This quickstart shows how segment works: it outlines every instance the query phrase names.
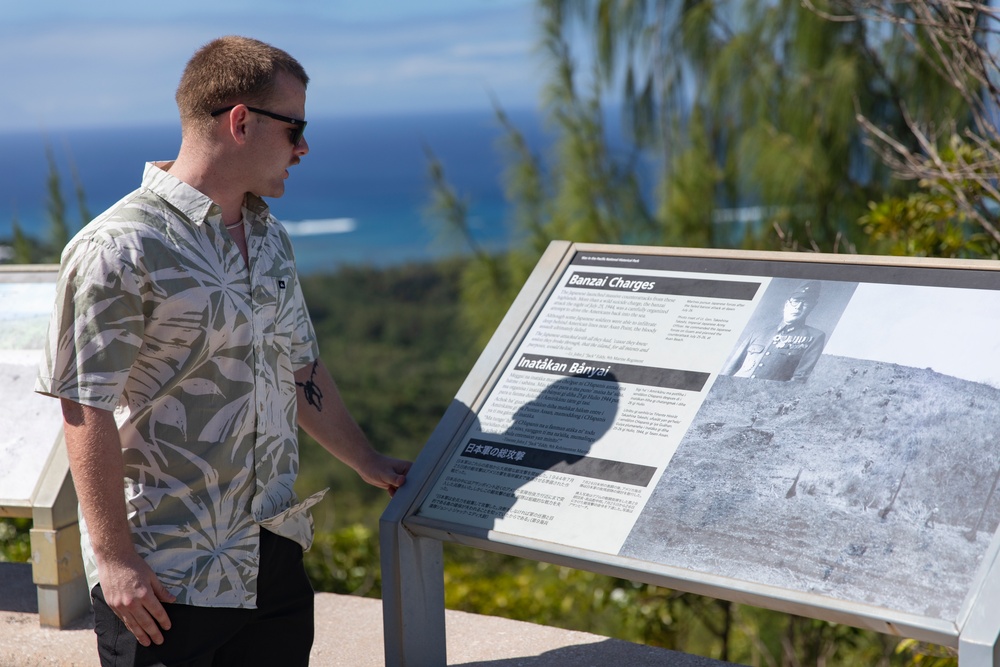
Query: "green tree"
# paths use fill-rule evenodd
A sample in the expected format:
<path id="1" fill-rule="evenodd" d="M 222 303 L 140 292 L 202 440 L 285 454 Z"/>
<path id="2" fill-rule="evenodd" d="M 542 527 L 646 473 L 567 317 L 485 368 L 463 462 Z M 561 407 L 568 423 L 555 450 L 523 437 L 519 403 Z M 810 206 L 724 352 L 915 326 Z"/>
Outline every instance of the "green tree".
<path id="1" fill-rule="evenodd" d="M 48 224 L 45 237 L 41 239 L 35 239 L 25 233 L 16 217 L 12 221 L 12 256 L 10 261 L 15 264 L 46 263 L 58 263 L 63 249 L 70 239 L 73 230 L 69 222 L 66 201 L 63 195 L 62 179 L 53 149 L 47 144 L 45 149 L 48 168 L 45 207 Z M 74 185 L 74 194 L 82 226 L 90 221 L 91 215 L 86 202 L 86 194 L 75 166 L 71 161 L 70 169 Z"/>
<path id="2" fill-rule="evenodd" d="M 886 127 L 860 113 L 859 120 L 866 133 L 866 142 L 898 178 L 918 184 L 919 192 L 908 197 L 890 196 L 870 205 L 871 212 L 861 221 L 884 252 L 947 257 L 1000 257 L 1000 231 L 996 219 L 1000 196 L 997 184 L 1000 173 L 1000 136 L 996 113 L 1000 92 L 996 84 L 1000 64 L 993 46 L 1000 19 L 990 3 L 959 3 L 912 0 L 889 4 L 868 0 L 837 0 L 831 4 L 830 20 L 862 20 L 879 23 L 906 39 L 916 61 L 950 87 L 950 99 L 958 99 L 966 113 L 959 114 L 944 104 L 934 119 L 914 113 L 909 98 L 900 103 L 903 129 Z"/>
<path id="3" fill-rule="evenodd" d="M 70 172 L 74 186 L 74 192 L 80 220 L 81 227 L 89 223 L 93 217 L 86 202 L 86 195 L 80 175 L 75 163 L 71 156 L 70 161 Z"/>
<path id="4" fill-rule="evenodd" d="M 903 150 L 918 153 L 924 139 L 919 127 L 968 127 L 977 120 L 971 93 L 953 86 L 953 70 L 942 66 L 933 49 L 942 36 L 927 28 L 916 2 L 893 3 L 881 14 L 849 5 L 883 6 L 873 0 L 825 0 L 804 4 L 796 0 L 684 0 L 538 0 L 540 50 L 549 76 L 542 103 L 553 145 L 547 154 L 535 154 L 501 110 L 497 117 L 507 130 L 505 183 L 517 239 L 507 257 L 476 258 L 464 279 L 466 317 L 484 338 L 492 330 L 549 240 L 769 249 L 876 252 L 886 250 L 885 238 L 872 238 L 858 220 L 869 213 L 869 203 L 921 191 L 919 179 L 901 179 L 885 152 L 873 151 L 875 129 Z M 467 226 L 454 197 L 437 199 L 438 216 L 450 218 L 452 230 Z M 608 122 L 616 105 L 623 121 L 624 141 L 613 143 Z M 982 228 L 985 215 L 964 214 Z M 436 187 L 446 182 L 437 164 Z M 945 49 L 956 60 L 965 53 Z"/>
<path id="5" fill-rule="evenodd" d="M 864 13 L 852 15 L 849 20 L 830 20 L 827 2 L 803 3 L 793 0 L 732 0 L 727 2 L 648 0 L 594 0 L 590 2 L 544 1 L 548 16 L 566 31 L 580 25 L 596 52 L 597 77 L 611 85 L 618 81 L 634 144 L 660 156 L 658 226 L 663 232 L 659 242 L 719 246 L 783 247 L 828 250 L 865 249 L 865 239 L 854 224 L 870 200 L 902 185 L 891 180 L 889 171 L 867 146 L 858 115 L 900 138 L 905 134 L 907 113 L 922 123 L 967 117 L 967 101 L 948 84 L 946 76 L 921 56 L 926 33 L 913 22 L 911 32 L 889 30 L 886 23 Z M 758 205 L 760 227 L 725 232 L 725 208 Z M 906 137 L 903 144 L 916 146 L 915 137 Z"/>
<path id="6" fill-rule="evenodd" d="M 36 243 L 33 243 L 31 239 L 24 233 L 16 216 L 12 221 L 13 240 L 12 241 L 12 253 L 11 262 L 17 264 L 28 264 L 35 263 L 40 253 Z"/>
<path id="7" fill-rule="evenodd" d="M 29 562 L 31 555 L 29 532 L 31 525 L 31 519 L 19 519 L 1 518 L 0 523 L 0 562 Z"/>
<path id="8" fill-rule="evenodd" d="M 70 231 L 66 214 L 66 205 L 62 192 L 61 179 L 52 148 L 47 145 L 46 153 L 49 169 L 47 180 L 47 193 L 46 208 L 49 225 L 46 251 L 41 261 L 58 263 L 62 250 L 68 242 L 70 237 Z"/>
<path id="9" fill-rule="evenodd" d="M 479 351 L 458 318 L 460 262 L 443 262 L 433 265 L 403 265 L 379 269 L 368 267 L 343 267 L 333 274 L 303 276 L 302 289 L 309 307 L 321 351 L 353 416 L 379 451 L 410 460 L 414 459 L 452 400 Z M 374 522 L 387 500 L 385 492 L 363 483 L 354 471 L 339 463 L 303 432 L 298 487 L 303 497 L 327 486 L 336 490 L 315 508 L 316 524 L 324 531 L 337 531 L 359 521 Z"/>

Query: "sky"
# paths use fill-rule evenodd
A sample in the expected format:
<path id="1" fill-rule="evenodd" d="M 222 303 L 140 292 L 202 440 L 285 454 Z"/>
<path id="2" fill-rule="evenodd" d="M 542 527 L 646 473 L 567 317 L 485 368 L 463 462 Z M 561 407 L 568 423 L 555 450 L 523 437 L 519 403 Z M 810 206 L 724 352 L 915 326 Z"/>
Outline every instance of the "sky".
<path id="1" fill-rule="evenodd" d="M 859 286 L 823 353 L 893 363 L 916 368 L 931 368 L 939 373 L 1000 387 L 1000 338 L 995 334 L 1000 328 L 1000 293 L 992 290 L 956 289 L 920 286 L 865 284 Z"/>
<path id="2" fill-rule="evenodd" d="M 237 0 L 146 2 L 111 0 L 0 0 L 0 71 L 5 72 L 0 108 L 0 131 L 177 123 L 173 94 L 186 61 L 198 47 L 218 36 L 235 33 L 258 38 L 288 51 L 301 62 L 311 77 L 307 102 L 307 117 L 382 115 L 491 108 L 495 97 L 507 109 L 537 108 L 542 80 L 533 0 Z"/>

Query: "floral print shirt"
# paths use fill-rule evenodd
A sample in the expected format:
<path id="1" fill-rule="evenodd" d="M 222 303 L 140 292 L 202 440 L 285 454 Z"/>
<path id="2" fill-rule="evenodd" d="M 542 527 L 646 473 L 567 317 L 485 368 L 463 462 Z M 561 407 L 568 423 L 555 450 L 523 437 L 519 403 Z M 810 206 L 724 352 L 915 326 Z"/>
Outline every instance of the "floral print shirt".
<path id="1" fill-rule="evenodd" d="M 319 357 L 315 336 L 301 292 L 289 238 L 261 199 L 248 193 L 243 210 L 250 269 L 223 224 L 219 206 L 168 172 L 171 163 L 148 163 L 140 187 L 85 227 L 64 250 L 46 351 L 35 389 L 41 393 L 113 411 L 119 428 L 125 469 L 123 487 L 134 545 L 179 603 L 203 606 L 255 608 L 260 527 L 310 547 L 313 523 L 307 510 L 322 497 L 322 492 L 298 504 L 292 487 L 298 471 L 296 384 L 292 373 Z M 90 587 L 97 583 L 97 568 L 82 519 L 84 559 Z"/>

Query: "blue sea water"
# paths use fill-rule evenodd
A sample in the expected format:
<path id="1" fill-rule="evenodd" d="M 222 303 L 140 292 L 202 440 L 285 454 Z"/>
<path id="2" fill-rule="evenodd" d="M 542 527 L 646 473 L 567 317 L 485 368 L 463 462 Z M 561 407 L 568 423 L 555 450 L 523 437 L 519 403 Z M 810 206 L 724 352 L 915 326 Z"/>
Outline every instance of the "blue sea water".
<path id="1" fill-rule="evenodd" d="M 509 245 L 508 208 L 502 189 L 503 158 L 497 143 L 503 132 L 491 112 L 466 112 L 445 114 L 359 118 L 310 119 L 307 135 L 311 152 L 291 171 L 283 198 L 268 200 L 274 214 L 289 227 L 301 273 L 327 272 L 345 264 L 386 265 L 436 258 L 465 250 L 461 244 L 440 233 L 440 224 L 427 214 L 430 195 L 427 149 L 442 162 L 449 181 L 469 202 L 469 218 L 478 244 L 498 250 Z M 180 142 L 179 126 L 51 131 L 28 131 L 0 134 L 0 242 L 11 237 L 14 218 L 28 234 L 42 238 L 48 225 L 46 214 L 48 165 L 45 151 L 49 148 L 59 168 L 68 217 L 74 230 L 82 224 L 71 173 L 77 173 L 90 214 L 96 215 L 138 186 L 145 161 L 173 159 Z M 540 146 L 543 138 L 536 115 L 525 112 L 509 114 L 531 143 Z"/>

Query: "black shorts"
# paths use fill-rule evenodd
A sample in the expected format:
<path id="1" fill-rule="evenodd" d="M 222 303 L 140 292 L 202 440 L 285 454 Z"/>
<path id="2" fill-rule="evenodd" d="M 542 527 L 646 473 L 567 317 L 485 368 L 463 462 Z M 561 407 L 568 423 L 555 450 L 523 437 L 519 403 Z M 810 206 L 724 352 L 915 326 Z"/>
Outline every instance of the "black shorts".
<path id="1" fill-rule="evenodd" d="M 164 633 L 164 643 L 143 647 L 107 605 L 99 584 L 92 591 L 98 647 L 102 667 L 201 667 L 234 665 L 243 666 L 307 666 L 314 635 L 314 593 L 302 564 L 302 547 L 292 541 L 261 529 L 257 609 L 216 608 L 164 603 L 172 628 Z"/>

